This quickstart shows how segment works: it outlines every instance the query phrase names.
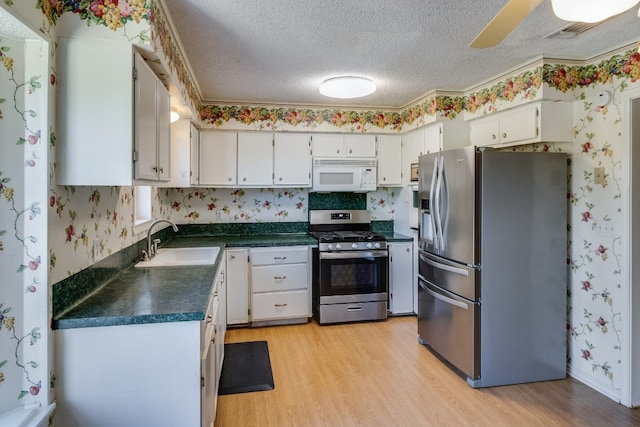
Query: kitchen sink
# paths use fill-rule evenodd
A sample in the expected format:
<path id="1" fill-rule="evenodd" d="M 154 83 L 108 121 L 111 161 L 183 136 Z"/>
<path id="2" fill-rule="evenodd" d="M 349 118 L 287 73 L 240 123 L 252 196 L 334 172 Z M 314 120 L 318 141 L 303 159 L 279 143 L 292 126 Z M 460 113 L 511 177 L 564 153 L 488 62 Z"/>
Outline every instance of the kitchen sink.
<path id="1" fill-rule="evenodd" d="M 147 261 L 141 261 L 134 265 L 139 268 L 158 267 L 183 266 L 208 265 L 214 264 L 220 249 L 219 247 L 187 247 L 185 248 L 167 248 L 159 249 L 157 254 L 151 259 Z"/>

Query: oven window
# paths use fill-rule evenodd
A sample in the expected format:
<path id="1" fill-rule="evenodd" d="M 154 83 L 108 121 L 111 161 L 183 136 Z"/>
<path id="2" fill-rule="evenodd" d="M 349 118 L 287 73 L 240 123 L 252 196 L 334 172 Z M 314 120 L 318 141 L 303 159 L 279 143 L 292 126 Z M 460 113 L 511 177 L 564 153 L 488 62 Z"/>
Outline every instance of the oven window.
<path id="1" fill-rule="evenodd" d="M 322 259 L 320 263 L 320 270 L 321 296 L 344 295 L 387 292 L 388 274 L 387 264 L 389 259 L 385 257 L 379 258 L 369 257 L 371 258 Z"/>

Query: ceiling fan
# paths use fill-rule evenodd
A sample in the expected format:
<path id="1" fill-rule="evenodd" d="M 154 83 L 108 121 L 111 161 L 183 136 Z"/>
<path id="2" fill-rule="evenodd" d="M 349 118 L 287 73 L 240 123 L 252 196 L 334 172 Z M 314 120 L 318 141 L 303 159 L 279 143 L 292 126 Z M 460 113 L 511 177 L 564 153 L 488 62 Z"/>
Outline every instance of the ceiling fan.
<path id="1" fill-rule="evenodd" d="M 621 13 L 636 5 L 640 0 L 551 0 L 554 13 L 561 19 L 568 21 L 581 22 L 597 22 Z M 509 0 L 506 4 L 471 43 L 470 47 L 479 49 L 491 47 L 498 44 L 525 18 L 544 0 Z"/>

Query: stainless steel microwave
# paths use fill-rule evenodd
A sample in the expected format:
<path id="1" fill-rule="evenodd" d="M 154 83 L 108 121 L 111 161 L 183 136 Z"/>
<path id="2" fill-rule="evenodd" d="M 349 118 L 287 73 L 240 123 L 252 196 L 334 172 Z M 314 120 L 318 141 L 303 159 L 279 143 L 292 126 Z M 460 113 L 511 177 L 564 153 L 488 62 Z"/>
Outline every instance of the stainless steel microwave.
<path id="1" fill-rule="evenodd" d="M 412 163 L 410 166 L 410 181 L 412 182 L 416 182 L 416 184 L 419 180 L 419 174 L 418 170 L 419 164 L 417 163 Z"/>
<path id="2" fill-rule="evenodd" d="M 311 191 L 318 192 L 364 192 L 375 191 L 377 186 L 377 166 L 376 159 L 364 158 L 313 158 L 313 182 Z"/>

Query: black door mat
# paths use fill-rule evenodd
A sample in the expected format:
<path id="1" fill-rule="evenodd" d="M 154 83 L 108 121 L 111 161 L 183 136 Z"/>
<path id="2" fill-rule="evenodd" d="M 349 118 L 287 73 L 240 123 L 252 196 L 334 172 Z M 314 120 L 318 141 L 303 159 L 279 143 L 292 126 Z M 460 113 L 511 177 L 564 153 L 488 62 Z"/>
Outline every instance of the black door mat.
<path id="1" fill-rule="evenodd" d="M 269 355 L 268 346 L 266 341 L 256 341 L 254 342 L 249 342 L 225 344 L 224 349 L 224 359 L 218 393 L 220 395 L 224 395 L 249 392 L 270 390 L 274 389 L 274 384 Z"/>

